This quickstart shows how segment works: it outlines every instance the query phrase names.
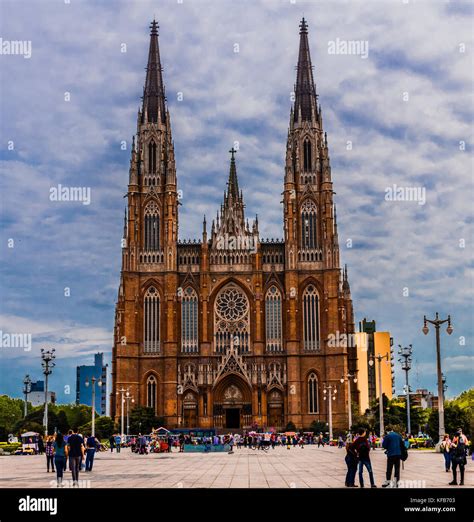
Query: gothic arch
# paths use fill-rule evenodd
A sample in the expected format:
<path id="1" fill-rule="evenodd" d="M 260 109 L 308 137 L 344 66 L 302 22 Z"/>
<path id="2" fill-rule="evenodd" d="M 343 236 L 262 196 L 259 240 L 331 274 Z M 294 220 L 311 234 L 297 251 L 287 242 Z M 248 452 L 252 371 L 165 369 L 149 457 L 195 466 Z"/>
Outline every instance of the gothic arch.
<path id="1" fill-rule="evenodd" d="M 323 344 L 322 339 L 322 306 L 322 300 L 321 293 L 317 285 L 309 281 L 303 288 L 300 294 L 301 334 L 301 341 L 303 350 L 308 351 L 317 351 L 321 350 Z"/>
<path id="2" fill-rule="evenodd" d="M 160 391 L 160 381 L 159 374 L 153 370 L 149 370 L 143 374 L 142 378 L 141 387 L 142 392 L 141 394 L 142 398 L 141 404 L 148 407 L 153 407 L 156 414 L 158 415 L 162 410 L 162 397 Z M 149 406 L 150 400 L 150 385 L 154 382 L 155 387 L 154 404 L 153 406 Z"/>
<path id="3" fill-rule="evenodd" d="M 220 377 L 213 386 L 213 401 L 216 403 L 224 403 L 224 396 L 225 392 L 230 386 L 234 386 L 238 388 L 242 394 L 242 403 L 252 403 L 252 391 L 250 383 L 245 380 L 240 374 L 234 373 L 228 373 Z"/>
<path id="4" fill-rule="evenodd" d="M 319 372 L 314 369 L 311 369 L 306 373 L 304 390 L 305 388 L 305 400 L 304 398 L 305 409 L 304 413 L 313 415 L 314 414 L 319 414 L 321 409 L 320 406 L 320 379 Z"/>

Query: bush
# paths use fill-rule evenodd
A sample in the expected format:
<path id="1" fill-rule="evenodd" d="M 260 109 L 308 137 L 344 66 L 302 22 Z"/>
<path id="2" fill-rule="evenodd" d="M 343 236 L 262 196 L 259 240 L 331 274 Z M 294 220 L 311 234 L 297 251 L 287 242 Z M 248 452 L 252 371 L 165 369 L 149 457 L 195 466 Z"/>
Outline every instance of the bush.
<path id="1" fill-rule="evenodd" d="M 285 431 L 296 431 L 296 427 L 294 423 L 290 421 L 291 422 L 288 422 L 286 426 Z"/>
<path id="2" fill-rule="evenodd" d="M 328 427 L 326 423 L 322 421 L 313 421 L 309 427 L 309 431 L 311 431 L 315 433 L 315 434 L 324 433 L 328 430 Z"/>

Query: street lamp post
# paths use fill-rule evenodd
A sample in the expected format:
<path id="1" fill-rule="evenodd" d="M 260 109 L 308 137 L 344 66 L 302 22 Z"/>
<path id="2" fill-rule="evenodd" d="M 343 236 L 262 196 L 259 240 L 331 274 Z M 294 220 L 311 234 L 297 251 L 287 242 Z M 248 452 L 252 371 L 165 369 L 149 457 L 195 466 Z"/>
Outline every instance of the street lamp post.
<path id="1" fill-rule="evenodd" d="M 125 400 L 124 397 L 124 393 L 128 391 L 122 386 L 122 388 L 117 391 L 115 395 L 121 394 L 121 441 L 123 441 L 124 435 L 124 404 Z"/>
<path id="2" fill-rule="evenodd" d="M 427 335 L 429 331 L 427 323 L 434 325 L 436 330 L 436 339 L 437 361 L 438 396 L 439 429 L 439 444 L 442 441 L 445 433 L 444 416 L 444 397 L 441 364 L 440 332 L 440 326 L 447 322 L 448 324 L 446 331 L 450 336 L 454 330 L 451 324 L 451 318 L 448 314 L 448 318 L 443 320 L 439 319 L 439 315 L 437 311 L 434 320 L 427 319 L 424 315 L 424 324 L 422 330 L 425 335 Z"/>
<path id="3" fill-rule="evenodd" d="M 348 387 L 348 422 L 349 440 L 351 440 L 352 415 L 351 392 L 351 378 L 354 383 L 357 383 L 357 379 L 355 375 L 356 374 L 352 374 L 348 373 L 345 376 L 343 375 L 340 380 L 341 384 L 343 384 L 347 379 Z"/>
<path id="4" fill-rule="evenodd" d="M 31 391 L 32 380 L 31 379 L 29 375 L 26 375 L 23 382 L 24 386 L 23 388 L 23 392 L 25 396 L 24 411 L 24 417 L 28 416 L 27 415 L 27 399 L 28 395 Z"/>
<path id="5" fill-rule="evenodd" d="M 445 393 L 448 387 L 446 383 L 446 378 L 444 374 L 442 374 L 443 393 L 443 402 L 445 399 Z"/>
<path id="6" fill-rule="evenodd" d="M 102 383 L 101 379 L 98 380 L 94 377 L 91 378 L 92 386 L 92 428 L 91 426 L 92 437 L 95 437 L 95 386 L 96 382 L 99 387 L 101 387 L 103 383 Z M 87 379 L 84 384 L 88 387 L 90 384 L 89 380 Z"/>
<path id="7" fill-rule="evenodd" d="M 401 364 L 402 370 L 405 371 L 406 377 L 406 383 L 405 387 L 406 397 L 407 421 L 407 434 L 410 435 L 411 433 L 411 427 L 410 404 L 410 397 L 409 376 L 409 372 L 411 368 L 412 361 L 411 357 L 413 348 L 411 344 L 407 347 L 403 347 L 399 344 L 399 350 L 398 354 L 402 357 L 398 360 Z"/>
<path id="8" fill-rule="evenodd" d="M 337 391 L 336 385 L 330 385 L 324 384 L 324 388 L 323 390 L 324 396 L 324 400 L 328 400 L 329 427 L 329 440 L 331 441 L 333 437 L 332 413 L 332 401 L 336 399 L 336 395 Z"/>
<path id="9" fill-rule="evenodd" d="M 129 404 L 130 400 L 133 404 L 134 403 L 134 399 L 133 398 L 128 391 L 127 391 L 125 395 L 126 405 L 126 431 L 127 437 L 129 434 Z"/>
<path id="10" fill-rule="evenodd" d="M 44 433 L 46 437 L 48 434 L 48 378 L 52 371 L 55 366 L 54 360 L 55 358 L 55 350 L 54 348 L 50 351 L 46 351 L 43 349 L 41 349 L 41 354 L 43 373 L 45 376 L 45 402 L 43 423 L 44 427 Z"/>
<path id="11" fill-rule="evenodd" d="M 387 353 L 383 356 L 380 354 L 370 356 L 369 365 L 374 365 L 374 360 L 378 360 L 378 367 L 379 401 L 379 408 L 380 430 L 379 428 L 380 434 L 379 434 L 382 439 L 384 432 L 384 419 L 383 404 L 382 381 L 382 377 L 381 364 L 383 359 L 389 360 L 389 354 Z"/>

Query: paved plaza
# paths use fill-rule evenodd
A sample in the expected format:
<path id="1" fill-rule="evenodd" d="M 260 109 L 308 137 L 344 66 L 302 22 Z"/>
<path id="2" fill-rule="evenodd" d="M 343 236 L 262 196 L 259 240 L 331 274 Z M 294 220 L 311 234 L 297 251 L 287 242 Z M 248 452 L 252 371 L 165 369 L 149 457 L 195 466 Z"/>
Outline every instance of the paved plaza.
<path id="1" fill-rule="evenodd" d="M 344 486 L 346 467 L 344 460 L 345 450 L 332 447 L 307 446 L 303 449 L 280 447 L 266 451 L 253 450 L 244 448 L 235 450 L 233 454 L 221 453 L 181 453 L 177 452 L 145 455 L 132 454 L 128 448 L 119 453 L 102 452 L 96 455 L 93 472 L 80 473 L 81 487 L 152 488 L 335 488 Z M 0 488 L 48 488 L 54 486 L 55 474 L 46 472 L 46 456 L 0 456 Z M 417 481 L 405 485 L 413 487 L 448 487 L 453 474 L 444 472 L 443 456 L 427 450 L 409 452 L 409 456 L 401 475 L 402 480 Z M 386 458 L 382 449 L 371 452 L 376 484 L 380 487 L 385 477 Z M 469 457 L 464 487 L 474 487 L 474 465 Z M 65 475 L 66 486 L 70 485 L 71 474 L 68 470 Z M 365 471 L 365 485 L 369 485 L 368 475 Z"/>

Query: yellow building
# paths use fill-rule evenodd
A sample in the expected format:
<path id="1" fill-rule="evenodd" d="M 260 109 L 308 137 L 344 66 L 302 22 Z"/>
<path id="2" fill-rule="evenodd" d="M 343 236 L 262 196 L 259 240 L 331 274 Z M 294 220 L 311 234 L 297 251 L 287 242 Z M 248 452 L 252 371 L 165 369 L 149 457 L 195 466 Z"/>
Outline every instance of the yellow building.
<path id="1" fill-rule="evenodd" d="M 357 381 L 360 413 L 364 413 L 368 409 L 372 401 L 379 398 L 380 394 L 379 383 L 379 367 L 381 371 L 382 383 L 382 392 L 387 398 L 391 399 L 393 394 L 393 363 L 392 340 L 389 332 L 376 332 L 375 321 L 367 321 L 365 318 L 360 324 L 359 332 L 355 334 L 355 341 L 357 349 L 358 370 L 357 375 Z M 373 358 L 379 356 L 385 357 L 380 364 Z"/>

